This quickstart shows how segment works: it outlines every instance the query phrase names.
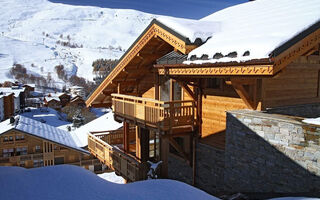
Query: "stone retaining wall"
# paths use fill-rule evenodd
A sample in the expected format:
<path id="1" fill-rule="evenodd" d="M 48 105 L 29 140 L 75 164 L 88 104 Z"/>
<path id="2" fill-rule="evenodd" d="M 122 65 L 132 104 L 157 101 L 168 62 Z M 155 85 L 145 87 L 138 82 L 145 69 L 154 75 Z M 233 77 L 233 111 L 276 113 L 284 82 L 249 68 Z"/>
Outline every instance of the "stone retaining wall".
<path id="1" fill-rule="evenodd" d="M 227 113 L 226 149 L 225 152 L 225 164 L 224 181 L 226 190 L 230 192 L 240 192 L 259 193 L 263 192 L 268 193 L 306 193 L 320 191 L 320 126 L 305 124 L 291 117 L 263 113 L 255 111 L 243 110 L 239 111 L 232 111 Z"/>
<path id="2" fill-rule="evenodd" d="M 274 114 L 280 114 L 294 116 L 302 117 L 307 118 L 314 118 L 319 117 L 320 113 L 320 105 L 319 103 L 317 104 L 307 104 L 290 106 L 267 109 L 267 113 Z"/>
<path id="3" fill-rule="evenodd" d="M 202 143 L 197 144 L 196 156 L 197 160 L 196 162 L 197 166 L 197 170 L 196 187 L 197 187 L 209 193 L 214 194 L 219 193 L 223 191 L 224 171 L 224 160 L 225 156 L 223 151 Z M 192 185 L 192 168 L 185 162 L 170 155 L 168 163 L 168 167 L 169 173 L 168 171 L 169 178 L 181 181 Z"/>

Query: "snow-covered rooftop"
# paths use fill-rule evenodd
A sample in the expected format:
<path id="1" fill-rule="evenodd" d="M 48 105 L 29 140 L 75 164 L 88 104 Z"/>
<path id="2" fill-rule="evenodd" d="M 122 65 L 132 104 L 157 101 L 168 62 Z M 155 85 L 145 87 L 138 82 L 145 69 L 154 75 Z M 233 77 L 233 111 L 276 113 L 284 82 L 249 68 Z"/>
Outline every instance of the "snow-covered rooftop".
<path id="1" fill-rule="evenodd" d="M 89 153 L 89 152 L 79 147 L 69 132 L 63 130 L 38 121 L 30 118 L 26 117 L 20 115 L 15 118 L 15 123 L 11 124 L 9 119 L 4 121 L 0 123 L 0 135 L 4 133 L 9 130 L 13 129 L 21 131 L 31 135 L 45 139 L 77 150 L 81 151 L 85 153 Z"/>
<path id="2" fill-rule="evenodd" d="M 25 91 L 25 88 L 18 88 L 4 87 L 0 87 L 0 92 L 2 92 L 4 94 L 9 94 L 13 93 L 14 95 L 14 97 L 19 97 L 20 93 Z"/>
<path id="3" fill-rule="evenodd" d="M 45 97 L 45 99 L 48 103 L 49 102 L 53 100 L 60 102 L 60 98 L 56 96 L 52 96 L 48 97 L 49 96 Z"/>
<path id="4" fill-rule="evenodd" d="M 79 147 L 84 147 L 88 145 L 88 132 L 107 131 L 119 129 L 121 126 L 122 128 L 122 123 L 119 123 L 114 120 L 114 118 L 113 114 L 110 110 L 110 112 L 82 126 L 74 131 L 70 133 Z"/>
<path id="5" fill-rule="evenodd" d="M 192 63 L 196 64 L 235 61 L 240 62 L 255 59 L 268 58 L 270 53 L 280 46 L 311 26 L 320 21 L 320 5 L 319 0 L 256 0 L 224 9 L 208 16 L 198 21 L 194 20 L 171 18 L 158 18 L 157 20 L 178 33 L 188 38 L 192 41 L 196 38 L 200 38 L 204 41 L 208 41 L 188 54 L 188 58 L 195 57 L 200 60 L 185 61 L 185 65 Z M 200 59 L 203 55 L 207 55 L 209 59 L 204 61 Z"/>

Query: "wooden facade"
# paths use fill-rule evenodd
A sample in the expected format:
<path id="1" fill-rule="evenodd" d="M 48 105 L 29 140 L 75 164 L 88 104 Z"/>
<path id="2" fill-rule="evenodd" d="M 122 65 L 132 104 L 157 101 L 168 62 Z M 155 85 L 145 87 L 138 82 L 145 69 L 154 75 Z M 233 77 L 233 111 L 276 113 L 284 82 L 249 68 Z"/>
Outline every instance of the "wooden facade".
<path id="1" fill-rule="evenodd" d="M 46 166 L 64 164 L 69 164 L 76 165 L 84 167 L 93 171 L 99 172 L 103 170 L 99 160 L 98 160 L 91 155 L 87 153 L 79 151 L 63 145 L 38 137 L 28 134 L 18 130 L 13 129 L 0 135 L 0 166 L 19 166 L 27 168 L 30 168 Z"/>
<path id="2" fill-rule="evenodd" d="M 13 94 L 5 95 L 4 98 L 3 102 L 4 106 L 4 119 L 7 119 L 13 116 L 14 114 L 14 94 L 12 93 Z"/>
<path id="3" fill-rule="evenodd" d="M 168 154 L 173 153 L 180 157 L 193 168 L 193 177 L 196 177 L 195 150 L 198 139 L 202 142 L 224 149 L 224 136 L 226 128 L 226 111 L 244 109 L 261 110 L 281 106 L 311 103 L 320 103 L 319 93 L 320 67 L 319 45 L 320 41 L 320 30 L 318 29 L 297 41 L 286 43 L 286 48 L 279 50 L 269 58 L 258 59 L 240 63 L 176 64 L 157 64 L 156 60 L 172 50 L 187 54 L 191 49 L 196 48 L 196 44 L 181 43 L 173 32 L 166 30 L 162 26 L 152 23 L 121 59 L 119 63 L 87 100 L 87 106 L 103 107 L 112 106 L 116 120 L 123 122 L 125 126 L 136 127 L 136 147 L 131 151 L 128 147 L 128 132 L 126 128 L 123 129 L 123 141 L 122 153 L 133 156 L 132 164 L 138 161 L 139 165 L 146 166 L 146 161 L 161 162 L 161 176 L 166 177 L 168 170 Z M 92 150 L 93 155 L 100 154 L 104 156 L 111 151 L 108 141 L 95 140 L 96 135 L 90 135 Z M 107 157 L 97 157 L 111 166 L 119 158 Z M 145 176 L 131 177 L 124 175 L 129 180 L 133 181 L 145 178 Z M 150 152 L 155 141 L 154 150 L 158 151 L 159 155 L 152 157 Z M 120 175 L 121 168 L 113 167 Z M 100 153 L 96 150 L 98 144 Z"/>

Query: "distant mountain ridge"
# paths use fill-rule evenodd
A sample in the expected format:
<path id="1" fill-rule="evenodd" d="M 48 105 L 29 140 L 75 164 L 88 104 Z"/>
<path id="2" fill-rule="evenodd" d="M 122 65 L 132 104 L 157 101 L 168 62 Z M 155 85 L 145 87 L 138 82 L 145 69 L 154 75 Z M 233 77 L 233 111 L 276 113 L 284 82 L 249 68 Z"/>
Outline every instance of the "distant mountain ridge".
<path id="1" fill-rule="evenodd" d="M 2 0 L 0 6 L 0 82 L 12 79 L 8 72 L 14 63 L 18 63 L 24 65 L 27 69 L 27 73 L 45 77 L 49 74 L 55 81 L 58 86 L 65 84 L 60 80 L 55 72 L 54 67 L 60 64 L 64 66 L 70 76 L 77 75 L 92 81 L 92 62 L 99 58 L 107 58 L 116 59 L 120 57 L 136 38 L 156 15 L 149 14 L 134 10 L 114 9 L 85 6 L 78 6 L 66 5 L 58 3 L 52 3 L 46 0 Z"/>

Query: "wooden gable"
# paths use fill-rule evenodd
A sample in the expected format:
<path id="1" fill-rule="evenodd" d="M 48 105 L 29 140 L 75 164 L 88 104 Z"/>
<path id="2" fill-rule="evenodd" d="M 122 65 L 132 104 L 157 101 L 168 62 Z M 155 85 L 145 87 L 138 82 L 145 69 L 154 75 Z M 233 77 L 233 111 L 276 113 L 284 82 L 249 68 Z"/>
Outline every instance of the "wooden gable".
<path id="1" fill-rule="evenodd" d="M 119 91 L 123 93 L 135 95 L 139 96 L 153 86 L 153 82 L 148 79 L 153 78 L 153 65 L 157 59 L 174 50 L 179 51 L 184 54 L 187 54 L 197 46 L 191 43 L 188 39 L 168 28 L 156 20 L 153 20 L 151 23 L 121 58 L 117 65 L 93 93 L 89 97 L 86 102 L 87 107 L 88 106 L 100 107 L 110 105 L 110 94 Z"/>

